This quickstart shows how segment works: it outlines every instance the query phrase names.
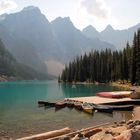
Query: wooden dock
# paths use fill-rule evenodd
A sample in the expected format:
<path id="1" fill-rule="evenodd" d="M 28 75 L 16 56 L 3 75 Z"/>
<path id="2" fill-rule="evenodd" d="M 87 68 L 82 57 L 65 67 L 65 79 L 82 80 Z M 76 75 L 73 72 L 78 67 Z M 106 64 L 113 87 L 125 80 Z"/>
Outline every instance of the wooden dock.
<path id="1" fill-rule="evenodd" d="M 107 98 L 95 96 L 91 96 L 87 97 L 83 97 L 69 98 L 65 98 L 67 99 L 75 101 L 85 102 L 97 104 L 115 104 L 113 105 L 117 104 L 115 105 L 119 104 L 117 105 L 121 104 L 119 105 L 124 104 L 131 104 L 140 105 L 140 99 L 123 98 L 117 99 L 111 98 Z"/>

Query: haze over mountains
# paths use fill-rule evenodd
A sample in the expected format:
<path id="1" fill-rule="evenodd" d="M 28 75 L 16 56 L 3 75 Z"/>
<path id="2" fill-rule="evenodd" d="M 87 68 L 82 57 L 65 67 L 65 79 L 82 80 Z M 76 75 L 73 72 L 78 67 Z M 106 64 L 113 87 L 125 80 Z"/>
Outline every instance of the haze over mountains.
<path id="1" fill-rule="evenodd" d="M 5 47 L 5 46 L 1 40 L 0 41 L 0 81 L 15 80 L 29 80 L 38 79 L 42 80 L 52 78 L 47 75 L 48 74 L 43 74 L 39 72 L 28 66 L 18 63 L 8 50 Z"/>
<path id="2" fill-rule="evenodd" d="M 37 7 L 30 6 L 25 8 L 21 11 L 17 13 L 11 14 L 5 14 L 0 16 L 0 37 L 8 50 L 13 54 L 17 61 L 28 66 L 29 66 L 42 73 L 47 73 L 51 74 L 56 75 L 60 74 L 64 64 L 73 59 L 76 55 L 96 49 L 102 49 L 109 48 L 113 49 L 125 47 L 126 42 L 128 41 L 132 42 L 131 37 L 132 39 L 134 33 L 140 25 L 135 26 L 127 30 L 115 30 L 109 25 L 104 31 L 100 32 L 96 31 L 95 27 L 89 26 L 82 31 L 76 29 L 71 21 L 69 17 L 63 18 L 59 17 L 50 23 L 47 19 L 40 11 Z"/>
<path id="3" fill-rule="evenodd" d="M 112 44 L 118 49 L 122 49 L 126 46 L 127 40 L 131 45 L 133 41 L 134 32 L 136 32 L 139 27 L 140 29 L 140 23 L 136 25 L 127 29 L 122 30 L 118 30 L 112 29 L 114 28 L 110 25 L 107 26 L 102 32 L 98 32 L 94 27 L 90 25 L 83 29 L 83 34 L 89 38 L 93 39 L 96 38 L 101 39 L 99 40 L 105 41 Z"/>

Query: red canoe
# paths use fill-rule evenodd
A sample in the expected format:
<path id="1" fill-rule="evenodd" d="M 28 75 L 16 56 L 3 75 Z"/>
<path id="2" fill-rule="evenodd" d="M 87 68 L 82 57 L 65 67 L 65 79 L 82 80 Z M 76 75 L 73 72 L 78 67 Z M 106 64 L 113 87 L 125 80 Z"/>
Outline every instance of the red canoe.
<path id="1" fill-rule="evenodd" d="M 130 95 L 132 91 L 117 91 L 115 92 L 100 92 L 96 94 L 98 96 L 108 98 L 125 98 L 130 97 Z"/>

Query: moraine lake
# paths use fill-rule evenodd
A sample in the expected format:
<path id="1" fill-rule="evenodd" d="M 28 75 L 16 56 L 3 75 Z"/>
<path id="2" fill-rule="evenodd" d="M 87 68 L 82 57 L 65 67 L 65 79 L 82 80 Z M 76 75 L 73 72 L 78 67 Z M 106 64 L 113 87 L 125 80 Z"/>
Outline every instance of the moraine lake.
<path id="1" fill-rule="evenodd" d="M 38 107 L 37 100 L 46 100 L 53 101 L 71 97 L 90 96 L 94 96 L 97 92 L 106 91 L 115 91 L 120 89 L 105 85 L 80 85 L 73 86 L 70 84 L 58 84 L 57 81 L 26 81 L 24 82 L 1 82 L 0 85 L 0 139 L 3 137 L 10 138 L 10 137 L 14 139 L 32 134 L 40 133 L 61 128 L 68 126 L 69 127 L 74 130 L 103 123 L 123 120 L 124 119 L 129 120 L 132 116 L 132 112 L 113 112 L 113 114 L 101 113 L 97 112 L 92 116 L 87 114 L 83 112 L 80 112 L 74 109 L 68 109 L 67 107 L 61 110 L 56 112 L 54 108 L 50 108 Z"/>

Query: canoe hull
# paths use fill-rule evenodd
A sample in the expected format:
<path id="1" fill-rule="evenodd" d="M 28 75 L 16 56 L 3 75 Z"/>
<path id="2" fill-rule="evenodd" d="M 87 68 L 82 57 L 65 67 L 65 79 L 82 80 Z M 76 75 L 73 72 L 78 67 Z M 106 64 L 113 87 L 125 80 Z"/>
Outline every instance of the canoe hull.
<path id="1" fill-rule="evenodd" d="M 67 102 L 67 107 L 72 108 L 74 107 L 74 103 L 70 102 Z"/>
<path id="2" fill-rule="evenodd" d="M 113 110 L 124 111 L 132 111 L 134 109 L 134 105 L 129 105 L 117 106 L 113 105 L 115 106 L 107 106 L 109 107 L 113 109 Z"/>
<path id="3" fill-rule="evenodd" d="M 134 107 L 133 105 L 125 105 L 121 106 L 109 105 L 96 105 L 94 104 L 93 106 L 95 110 L 97 110 L 101 112 L 105 112 L 110 113 L 108 112 L 112 113 L 114 111 L 132 111 Z"/>
<path id="4" fill-rule="evenodd" d="M 82 106 L 84 112 L 91 114 L 93 114 L 93 106 L 88 103 L 84 103 Z"/>
<path id="5" fill-rule="evenodd" d="M 93 109 L 89 108 L 83 108 L 83 111 L 90 114 L 93 114 Z"/>
<path id="6" fill-rule="evenodd" d="M 64 102 L 57 102 L 56 104 L 55 102 L 55 107 L 57 110 L 62 108 L 66 107 L 66 103 Z"/>
<path id="7" fill-rule="evenodd" d="M 78 110 L 82 111 L 83 110 L 82 105 L 83 104 L 74 104 L 74 107 Z"/>
<path id="8" fill-rule="evenodd" d="M 130 97 L 130 96 L 132 92 L 133 91 L 120 91 L 116 92 L 100 92 L 96 94 L 97 96 L 107 98 L 125 98 Z"/>
<path id="9" fill-rule="evenodd" d="M 38 105 L 43 106 L 48 106 L 52 107 L 56 105 L 55 104 L 54 102 L 42 101 L 38 101 Z"/>

